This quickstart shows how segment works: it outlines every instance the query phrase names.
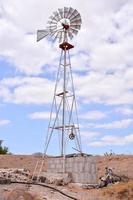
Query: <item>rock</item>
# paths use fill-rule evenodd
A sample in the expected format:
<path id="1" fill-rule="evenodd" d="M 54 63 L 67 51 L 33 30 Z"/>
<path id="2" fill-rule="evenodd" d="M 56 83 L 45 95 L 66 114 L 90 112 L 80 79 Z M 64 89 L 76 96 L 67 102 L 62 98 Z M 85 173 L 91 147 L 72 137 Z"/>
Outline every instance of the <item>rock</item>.
<path id="1" fill-rule="evenodd" d="M 4 191 L 11 191 L 7 188 L 3 188 Z"/>
<path id="2" fill-rule="evenodd" d="M 56 179 L 55 181 L 54 179 L 54 184 L 58 186 L 62 186 L 63 184 L 63 179 Z"/>
<path id="3" fill-rule="evenodd" d="M 6 181 L 6 183 L 10 183 L 12 181 L 28 181 L 28 171 L 24 169 L 18 169 L 14 168 L 16 169 L 8 168 L 10 169 L 0 169 L 0 184 L 4 184 Z"/>
<path id="4" fill-rule="evenodd" d="M 41 175 L 39 180 L 45 181 L 45 183 L 50 184 L 54 184 L 59 186 L 64 185 L 66 185 L 72 181 L 72 177 L 70 173 L 64 173 L 66 174 L 58 173 L 53 173 L 43 172 Z"/>
<path id="5" fill-rule="evenodd" d="M 0 178 L 0 184 L 10 184 L 11 180 L 10 182 L 10 179 Z"/>
<path id="6" fill-rule="evenodd" d="M 68 176 L 67 176 L 63 178 L 63 185 L 67 185 L 68 183 L 72 182 L 72 177 L 71 173 L 68 173 Z"/>
<path id="7" fill-rule="evenodd" d="M 40 176 L 39 179 L 40 182 L 45 183 L 46 181 L 46 177 L 42 176 Z"/>

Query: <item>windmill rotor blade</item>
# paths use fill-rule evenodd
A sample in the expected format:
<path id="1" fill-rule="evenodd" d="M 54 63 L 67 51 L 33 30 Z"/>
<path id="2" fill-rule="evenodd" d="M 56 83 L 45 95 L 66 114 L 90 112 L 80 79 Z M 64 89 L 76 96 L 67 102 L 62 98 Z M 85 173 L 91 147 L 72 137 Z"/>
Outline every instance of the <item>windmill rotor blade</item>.
<path id="1" fill-rule="evenodd" d="M 57 35 L 56 35 L 53 40 L 54 43 L 57 39 Z"/>
<path id="2" fill-rule="evenodd" d="M 75 19 L 72 21 L 70 21 L 70 24 L 81 24 L 82 22 L 83 21 L 79 18 L 80 19 Z"/>
<path id="3" fill-rule="evenodd" d="M 49 29 L 49 32 L 50 34 L 57 31 L 56 27 L 55 29 Z"/>
<path id="4" fill-rule="evenodd" d="M 58 33 L 63 31 L 63 28 L 58 29 L 56 28 L 52 29 L 49 29 L 49 35 L 51 35 L 51 36 L 55 34 L 57 32 Z"/>
<path id="5" fill-rule="evenodd" d="M 63 9 L 58 9 L 60 17 L 61 17 L 61 20 L 64 16 L 63 15 Z"/>
<path id="6" fill-rule="evenodd" d="M 50 35 L 51 37 L 55 35 L 57 32 L 57 30 L 53 31 L 51 31 Z"/>
<path id="7" fill-rule="evenodd" d="M 50 22 L 50 20 L 46 23 L 50 25 L 53 24 L 53 25 L 56 24 L 58 23 L 56 21 L 52 21 L 52 19 Z"/>
<path id="8" fill-rule="evenodd" d="M 72 26 L 77 25 L 81 26 L 81 24 L 79 23 L 73 23 L 69 25 Z"/>
<path id="9" fill-rule="evenodd" d="M 61 41 L 62 37 L 62 34 L 61 36 L 62 31 L 58 30 L 60 31 L 57 30 L 52 31 L 49 35 L 53 38 L 53 42 L 54 40 L 55 42 L 58 37 Z"/>
<path id="10" fill-rule="evenodd" d="M 59 21 L 61 19 L 59 14 L 57 11 L 53 12 L 54 16 L 54 18 L 57 20 L 55 21 Z"/>
<path id="11" fill-rule="evenodd" d="M 63 31 L 63 28 L 57 29 L 57 28 L 52 30 L 51 29 L 50 34 L 55 34 L 57 32 L 58 33 Z"/>
<path id="12" fill-rule="evenodd" d="M 76 15 L 71 16 L 70 21 L 77 18 L 81 18 L 81 16 L 78 12 Z"/>
<path id="13" fill-rule="evenodd" d="M 61 43 L 62 42 L 63 32 L 60 32 L 59 43 Z"/>
<path id="14" fill-rule="evenodd" d="M 68 31 L 68 36 L 71 40 L 73 37 L 73 36 L 72 32 Z"/>
<path id="15" fill-rule="evenodd" d="M 37 33 L 37 42 L 44 38 L 45 37 L 49 35 L 49 31 L 47 30 L 38 30 Z"/>
<path id="16" fill-rule="evenodd" d="M 58 26 L 54 24 L 55 25 L 50 24 L 52 25 L 47 26 L 47 28 L 54 28 Z"/>
<path id="17" fill-rule="evenodd" d="M 80 25 L 83 24 L 79 22 L 81 21 L 75 21 L 69 24 L 72 25 Z"/>
<path id="18" fill-rule="evenodd" d="M 73 12 L 73 16 L 70 17 L 71 20 L 73 17 L 77 17 L 80 16 L 79 12 L 75 9 L 74 14 Z"/>
<path id="19" fill-rule="evenodd" d="M 72 22 L 78 20 L 82 22 L 81 17 L 76 17 L 70 20 Z"/>
<path id="20" fill-rule="evenodd" d="M 70 19 L 68 18 L 71 16 L 74 11 L 74 9 L 70 7 L 66 18 Z"/>
<path id="21" fill-rule="evenodd" d="M 68 7 L 64 7 L 64 18 L 67 18 L 67 16 L 69 9 Z"/>
<path id="22" fill-rule="evenodd" d="M 75 17 L 78 13 L 79 12 L 75 9 L 72 14 L 69 18 L 70 20 Z"/>
<path id="23" fill-rule="evenodd" d="M 73 34 L 77 35 L 78 32 L 79 31 L 73 28 L 69 29 L 71 30 Z"/>
<path id="24" fill-rule="evenodd" d="M 55 31 L 57 31 L 57 29 L 49 29 L 49 33 L 51 33 Z"/>
<path id="25" fill-rule="evenodd" d="M 57 32 L 56 36 L 55 34 L 54 43 L 57 39 L 58 37 L 59 39 L 60 33 L 61 32 Z"/>
<path id="26" fill-rule="evenodd" d="M 56 17 L 57 16 L 51 16 L 49 17 L 52 22 L 57 23 L 58 21 Z"/>
<path id="27" fill-rule="evenodd" d="M 59 14 L 59 12 L 57 12 L 56 16 L 58 20 L 58 22 L 61 18 Z"/>
<path id="28" fill-rule="evenodd" d="M 48 17 L 53 20 L 53 16 Z"/>
<path id="29" fill-rule="evenodd" d="M 53 28 L 55 29 L 48 29 L 49 33 L 50 36 L 53 32 L 57 31 L 57 28 Z"/>
<path id="30" fill-rule="evenodd" d="M 58 37 L 58 42 L 60 42 L 61 34 L 61 32 L 59 32 Z"/>
<path id="31" fill-rule="evenodd" d="M 57 29 L 57 26 L 51 26 L 47 27 L 48 30 L 52 31 Z"/>
<path id="32" fill-rule="evenodd" d="M 53 17 L 55 16 L 51 16 L 49 17 L 52 21 L 56 21 L 57 24 L 57 20 Z"/>
<path id="33" fill-rule="evenodd" d="M 80 25 L 74 24 L 76 25 L 71 25 L 70 28 L 72 28 L 80 30 L 81 26 L 82 25 Z"/>

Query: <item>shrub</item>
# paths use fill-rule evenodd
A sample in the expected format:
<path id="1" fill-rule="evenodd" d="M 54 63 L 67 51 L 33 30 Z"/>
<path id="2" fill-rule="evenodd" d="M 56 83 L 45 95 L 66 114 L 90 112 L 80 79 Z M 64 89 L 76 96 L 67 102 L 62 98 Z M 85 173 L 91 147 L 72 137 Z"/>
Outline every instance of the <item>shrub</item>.
<path id="1" fill-rule="evenodd" d="M 0 143 L 0 154 L 8 154 L 9 152 L 9 151 L 8 147 L 4 146 L 4 148 Z"/>

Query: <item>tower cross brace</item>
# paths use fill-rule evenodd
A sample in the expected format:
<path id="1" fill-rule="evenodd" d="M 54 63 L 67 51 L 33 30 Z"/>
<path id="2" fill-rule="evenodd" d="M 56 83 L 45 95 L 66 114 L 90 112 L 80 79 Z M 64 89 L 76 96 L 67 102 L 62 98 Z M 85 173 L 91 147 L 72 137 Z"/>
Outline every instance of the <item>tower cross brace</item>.
<path id="1" fill-rule="evenodd" d="M 54 133 L 54 131 L 57 131 L 60 136 L 60 142 L 59 140 L 60 146 L 60 153 L 63 157 L 66 153 L 66 148 L 65 150 L 66 145 L 66 141 L 71 140 L 75 140 L 75 142 L 76 148 L 78 152 L 82 152 L 81 147 L 80 133 L 78 120 L 75 93 L 73 81 L 71 64 L 69 50 L 75 47 L 66 41 L 65 41 L 59 45 L 60 50 L 61 48 L 61 53 L 59 65 L 56 82 L 55 86 L 54 95 L 51 111 L 50 118 L 50 120 L 48 128 L 47 136 L 45 144 L 45 149 L 44 154 L 46 154 L 51 138 Z"/>

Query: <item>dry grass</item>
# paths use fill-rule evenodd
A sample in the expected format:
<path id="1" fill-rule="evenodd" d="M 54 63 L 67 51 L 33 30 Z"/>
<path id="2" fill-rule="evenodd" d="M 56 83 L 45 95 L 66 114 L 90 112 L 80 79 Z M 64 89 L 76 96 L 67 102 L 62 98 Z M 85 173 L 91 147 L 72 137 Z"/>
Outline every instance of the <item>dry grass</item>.
<path id="1" fill-rule="evenodd" d="M 21 199 L 26 200 L 41 200 L 35 195 L 33 195 L 23 189 L 16 189 L 12 190 L 12 191 L 7 193 L 5 197 L 6 200 L 17 200 Z"/>
<path id="2" fill-rule="evenodd" d="M 81 199 L 86 200 L 133 200 L 133 181 L 128 181 L 130 182 L 126 182 L 114 184 L 104 188 L 98 189 L 82 189 L 77 186 L 78 187 L 71 185 L 69 186 L 69 190 L 72 192 L 77 194 L 78 197 L 78 195 L 85 196 Z"/>
<path id="3" fill-rule="evenodd" d="M 113 185 L 107 188 L 105 188 L 102 190 L 102 194 L 105 196 L 107 196 L 111 199 L 124 200 L 132 200 L 133 198 L 133 181 L 130 181 L 126 183 L 121 183 Z"/>

